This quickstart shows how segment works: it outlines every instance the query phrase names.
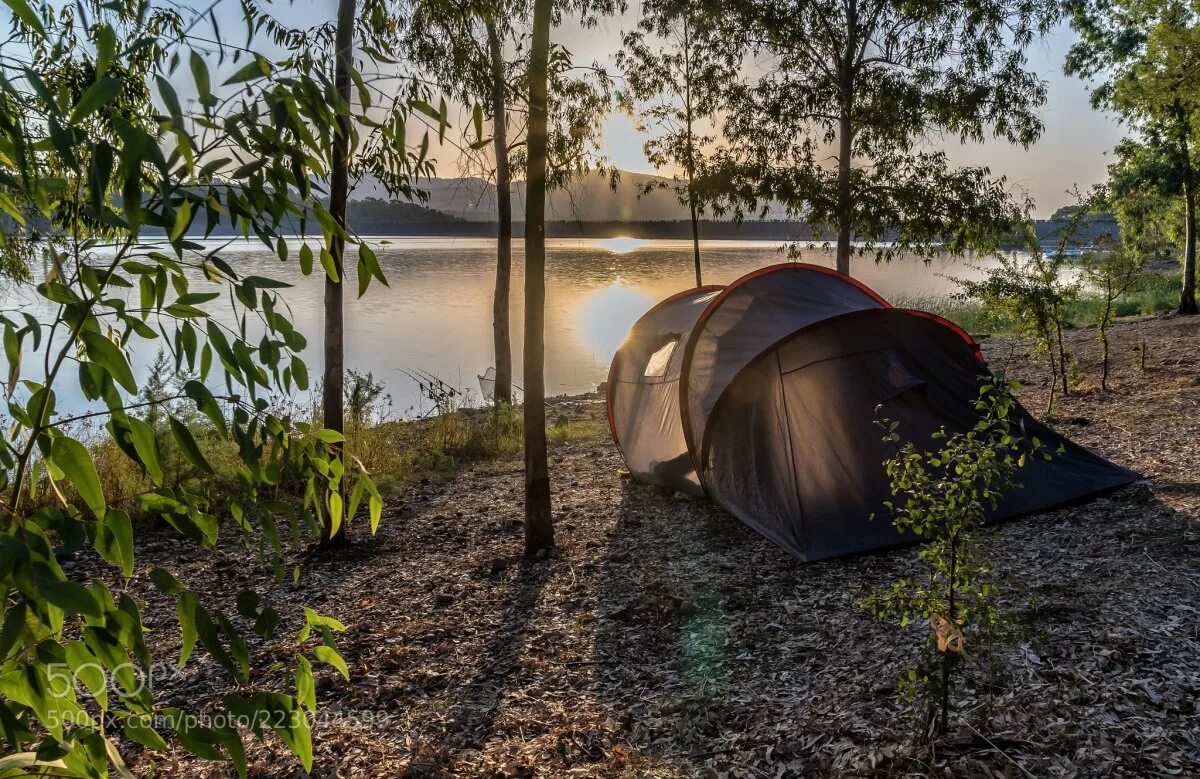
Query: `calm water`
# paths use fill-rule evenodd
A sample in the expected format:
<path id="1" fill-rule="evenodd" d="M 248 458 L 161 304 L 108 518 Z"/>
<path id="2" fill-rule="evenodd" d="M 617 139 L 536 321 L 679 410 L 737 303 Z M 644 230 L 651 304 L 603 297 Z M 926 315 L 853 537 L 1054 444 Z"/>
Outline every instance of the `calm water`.
<path id="1" fill-rule="evenodd" d="M 493 364 L 491 311 L 494 276 L 494 241 L 480 239 L 394 238 L 372 241 L 391 287 L 373 284 L 363 299 L 349 299 L 346 309 L 347 367 L 371 373 L 386 384 L 398 415 L 420 414 L 429 408 L 416 383 L 404 371 L 428 371 L 479 400 L 478 376 Z M 659 299 L 693 285 L 691 242 L 624 239 L 561 239 L 547 244 L 546 381 L 548 395 L 589 391 L 605 378 L 611 357 L 635 320 Z M 227 247 L 222 256 L 242 274 L 264 275 L 294 284 L 281 294 L 291 308 L 295 324 L 310 340 L 304 357 L 314 378 L 320 376 L 320 339 L 322 312 L 322 277 L 303 277 L 294 262 L 283 263 L 259 244 L 241 243 Z M 870 259 L 855 259 L 852 272 L 888 299 L 917 299 L 956 291 L 957 285 L 947 277 L 973 277 L 976 273 L 962 261 L 935 261 L 929 265 L 910 259 L 878 267 Z M 702 243 L 705 283 L 727 283 L 753 269 L 786 260 L 776 242 L 730 241 Z M 514 360 L 519 384 L 523 313 L 523 244 L 514 240 L 513 323 Z M 14 288 L 3 294 L 5 309 L 26 305 L 36 296 L 29 289 Z M 833 266 L 832 255 L 816 248 L 804 253 L 804 261 Z M 143 374 L 158 347 L 152 344 L 134 356 Z M 60 411 L 79 407 L 81 399 L 60 394 Z M 233 321 L 228 307 L 215 312 L 224 321 Z M 206 284 L 197 280 L 192 291 L 204 291 Z"/>

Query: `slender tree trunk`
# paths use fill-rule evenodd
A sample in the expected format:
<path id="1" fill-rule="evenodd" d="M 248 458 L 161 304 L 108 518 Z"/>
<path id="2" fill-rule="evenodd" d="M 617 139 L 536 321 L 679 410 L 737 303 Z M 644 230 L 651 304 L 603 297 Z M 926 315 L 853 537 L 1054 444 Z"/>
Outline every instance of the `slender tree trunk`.
<path id="1" fill-rule="evenodd" d="M 339 228 L 345 229 L 349 183 L 348 173 L 351 121 L 349 111 L 351 96 L 351 66 L 356 7 L 354 0 L 339 0 L 335 38 L 335 90 L 345 105 L 338 115 L 334 133 L 330 193 L 330 213 Z M 323 427 L 342 433 L 344 429 L 344 334 L 343 295 L 345 238 L 335 233 L 330 248 L 337 274 L 336 280 L 326 275 L 324 295 L 325 316 L 323 394 Z M 327 536 L 326 543 L 342 544 L 347 542 L 345 530 L 348 518 L 344 517 L 338 531 Z M 333 445 L 339 458 L 342 453 L 340 445 Z"/>
<path id="2" fill-rule="evenodd" d="M 838 238 L 836 252 L 836 268 L 840 273 L 850 274 L 850 263 L 852 230 L 851 207 L 851 168 L 850 159 L 852 143 L 851 134 L 852 127 L 849 113 L 842 113 L 840 124 L 840 145 L 838 179 Z"/>
<path id="3" fill-rule="evenodd" d="M 1060 365 L 1059 372 L 1063 397 L 1069 397 L 1070 393 L 1068 372 L 1069 364 L 1069 356 L 1065 350 L 1065 346 L 1063 337 L 1062 318 L 1061 312 L 1056 309 L 1055 316 L 1056 337 L 1059 363 Z"/>
<path id="4" fill-rule="evenodd" d="M 1110 354 L 1108 338 L 1108 328 L 1112 318 L 1113 306 L 1115 299 L 1111 281 L 1107 286 L 1105 306 L 1098 329 L 1098 336 L 1101 343 L 1102 357 L 1101 391 L 1106 393 L 1110 362 Z"/>
<path id="5" fill-rule="evenodd" d="M 942 735 L 947 731 L 950 706 L 950 680 L 951 664 L 954 660 L 952 651 L 947 646 L 947 651 L 943 651 L 942 664 L 942 684 L 940 706 L 940 715 L 937 730 L 937 735 Z M 957 561 L 957 533 L 950 537 L 950 547 L 948 599 L 948 611 L 947 618 L 950 622 L 952 629 L 956 624 L 955 582 Z"/>
<path id="6" fill-rule="evenodd" d="M 694 180 L 695 176 L 695 152 L 694 143 L 691 65 L 690 30 L 690 18 L 684 18 L 684 88 L 686 129 L 687 179 L 687 193 L 691 224 L 693 242 L 695 277 L 696 287 L 702 286 L 702 275 L 698 228 L 698 215 Z"/>
<path id="7" fill-rule="evenodd" d="M 853 227 L 852 210 L 853 206 L 851 184 L 853 141 L 853 128 L 852 115 L 854 99 L 854 76 L 857 21 L 856 0 L 848 0 L 846 49 L 838 65 L 840 81 L 841 101 L 839 128 L 838 182 L 837 203 L 837 219 L 838 237 L 836 255 L 836 266 L 838 271 L 846 274 L 850 273 L 851 240 Z"/>
<path id="8" fill-rule="evenodd" d="M 524 414 L 525 466 L 525 554 L 531 556 L 554 545 L 545 420 L 544 371 L 545 243 L 545 216 L 547 165 L 548 69 L 552 0 L 534 0 L 528 79 L 529 87 L 528 151 L 525 247 L 526 254 L 525 285 L 524 378 L 525 392 Z"/>
<path id="9" fill-rule="evenodd" d="M 1053 414 L 1054 404 L 1058 387 L 1060 362 L 1055 352 L 1054 332 L 1051 323 L 1047 321 L 1039 321 L 1038 332 L 1042 335 L 1047 351 L 1047 360 L 1051 372 L 1048 397 L 1045 414 L 1048 420 Z"/>
<path id="10" fill-rule="evenodd" d="M 701 259 L 699 246 L 698 223 L 697 209 L 694 201 L 691 195 L 689 195 L 690 214 L 692 231 L 694 255 L 695 285 L 699 288 L 703 283 L 702 278 Z"/>
<path id="11" fill-rule="evenodd" d="M 497 404 L 512 404 L 512 363 L 510 321 L 511 254 L 512 232 L 511 179 L 509 164 L 506 119 L 507 114 L 505 68 L 500 37 L 494 21 L 488 19 L 485 23 L 487 32 L 492 81 L 491 104 L 493 119 L 493 142 L 496 165 L 497 227 L 497 260 L 493 308 L 496 375 L 493 401 Z"/>
<path id="12" fill-rule="evenodd" d="M 1196 297 L 1197 225 L 1195 182 L 1193 169 L 1189 159 L 1185 164 L 1184 190 L 1185 200 L 1185 249 L 1183 261 L 1183 273 L 1181 299 L 1178 310 L 1180 314 L 1193 315 L 1198 313 Z M 1184 144 L 1185 156 L 1187 153 L 1187 144 L 1185 139 Z"/>
<path id="13" fill-rule="evenodd" d="M 1173 104 L 1177 128 L 1180 154 L 1184 174 L 1183 179 L 1185 206 L 1185 249 L 1184 249 L 1181 297 L 1178 314 L 1193 315 L 1198 313 L 1195 295 L 1196 289 L 1195 277 L 1196 273 L 1197 229 L 1195 172 L 1190 155 L 1190 122 L 1181 102 L 1177 98 Z"/>

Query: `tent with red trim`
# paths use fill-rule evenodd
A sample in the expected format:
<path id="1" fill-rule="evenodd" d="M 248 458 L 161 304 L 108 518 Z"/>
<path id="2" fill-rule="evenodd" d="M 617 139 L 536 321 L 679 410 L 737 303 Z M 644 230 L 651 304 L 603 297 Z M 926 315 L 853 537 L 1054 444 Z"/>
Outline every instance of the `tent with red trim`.
<path id="1" fill-rule="evenodd" d="M 702 287 L 675 295 L 652 308 L 635 325 L 614 358 L 608 382 L 609 425 L 632 476 L 642 481 L 689 494 L 706 494 L 746 524 L 802 560 L 815 560 L 907 542 L 887 519 L 883 502 L 891 497 L 883 463 L 891 455 L 875 422 L 878 413 L 897 422 L 907 439 L 925 441 L 942 426 L 951 432 L 968 429 L 977 419 L 974 404 L 987 369 L 977 344 L 958 326 L 927 312 L 897 309 L 855 279 L 820 266 L 789 262 L 755 271 L 724 288 Z M 1063 450 L 1049 461 L 1030 457 L 1016 478 L 1022 486 L 1011 491 L 989 518 L 994 520 L 1047 509 L 1088 497 L 1134 481 L 1138 476 L 1070 442 L 1017 407 L 1015 421 L 1046 447 Z"/>

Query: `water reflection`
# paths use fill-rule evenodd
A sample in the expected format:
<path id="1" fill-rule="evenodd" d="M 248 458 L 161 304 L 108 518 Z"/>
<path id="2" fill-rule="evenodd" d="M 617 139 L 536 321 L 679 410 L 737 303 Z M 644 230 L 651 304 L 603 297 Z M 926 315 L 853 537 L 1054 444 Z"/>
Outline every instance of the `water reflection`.
<path id="1" fill-rule="evenodd" d="M 577 314 L 581 335 L 586 345 L 595 355 L 609 361 L 626 337 L 631 327 L 656 301 L 644 291 L 630 286 L 623 278 L 619 277 L 608 286 L 587 295 L 579 305 Z"/>
<path id="2" fill-rule="evenodd" d="M 641 239 L 629 237 L 616 237 L 605 239 L 597 239 L 594 244 L 613 253 L 624 254 L 634 251 L 647 245 L 648 241 Z"/>
<path id="3" fill-rule="evenodd" d="M 486 239 L 390 238 L 373 242 L 390 286 L 373 285 L 362 300 L 349 295 L 346 306 L 347 367 L 370 372 L 386 383 L 398 409 L 421 411 L 419 388 L 402 371 L 424 370 L 479 397 L 477 377 L 493 364 L 492 319 L 495 243 Z M 560 239 L 548 241 L 546 332 L 546 387 L 549 394 L 576 393 L 592 389 L 605 378 L 612 354 L 626 336 L 629 326 L 656 301 L 693 286 L 692 247 L 690 241 Z M 220 252 L 240 273 L 281 279 L 295 285 L 282 293 L 298 329 L 308 337 L 309 348 L 303 355 L 312 376 L 320 376 L 323 283 L 320 275 L 301 276 L 295 262 L 281 262 L 272 252 L 250 242 L 235 242 Z M 854 274 L 892 300 L 944 294 L 957 288 L 946 276 L 973 276 L 973 272 L 963 263 L 899 261 L 883 267 L 862 258 L 856 261 Z M 781 262 L 785 257 L 774 242 L 703 241 L 704 282 L 724 285 L 753 269 Z M 511 315 L 516 381 L 520 385 L 523 309 L 523 244 L 514 241 Z M 40 307 L 32 288 L 19 286 L 0 291 L 0 304 L 7 308 Z M 158 344 L 136 342 L 135 365 L 140 378 L 145 376 Z M 63 394 L 58 400 L 61 412 L 75 411 L 83 400 Z M 832 257 L 819 250 L 807 250 L 803 260 L 832 265 Z M 217 320 L 234 325 L 233 311 L 225 305 L 212 311 Z M 350 271 L 346 282 L 356 290 L 356 280 Z M 221 377 L 212 376 L 209 383 L 219 386 Z M 198 280 L 197 290 L 209 288 Z"/>

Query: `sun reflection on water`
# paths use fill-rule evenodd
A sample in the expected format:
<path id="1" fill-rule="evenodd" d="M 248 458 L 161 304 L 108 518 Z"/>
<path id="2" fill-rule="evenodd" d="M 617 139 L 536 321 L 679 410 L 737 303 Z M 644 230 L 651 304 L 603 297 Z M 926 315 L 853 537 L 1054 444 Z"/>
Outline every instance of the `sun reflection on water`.
<path id="1" fill-rule="evenodd" d="M 615 238 L 601 239 L 596 241 L 596 246 L 617 254 L 623 254 L 632 252 L 646 245 L 647 241 L 642 239 L 627 237 L 613 237 Z"/>
<path id="2" fill-rule="evenodd" d="M 617 277 L 612 283 L 591 293 L 580 302 L 577 313 L 579 331 L 587 347 L 599 358 L 609 360 L 626 337 L 631 327 L 655 302 L 649 294 L 628 284 L 623 278 Z"/>

